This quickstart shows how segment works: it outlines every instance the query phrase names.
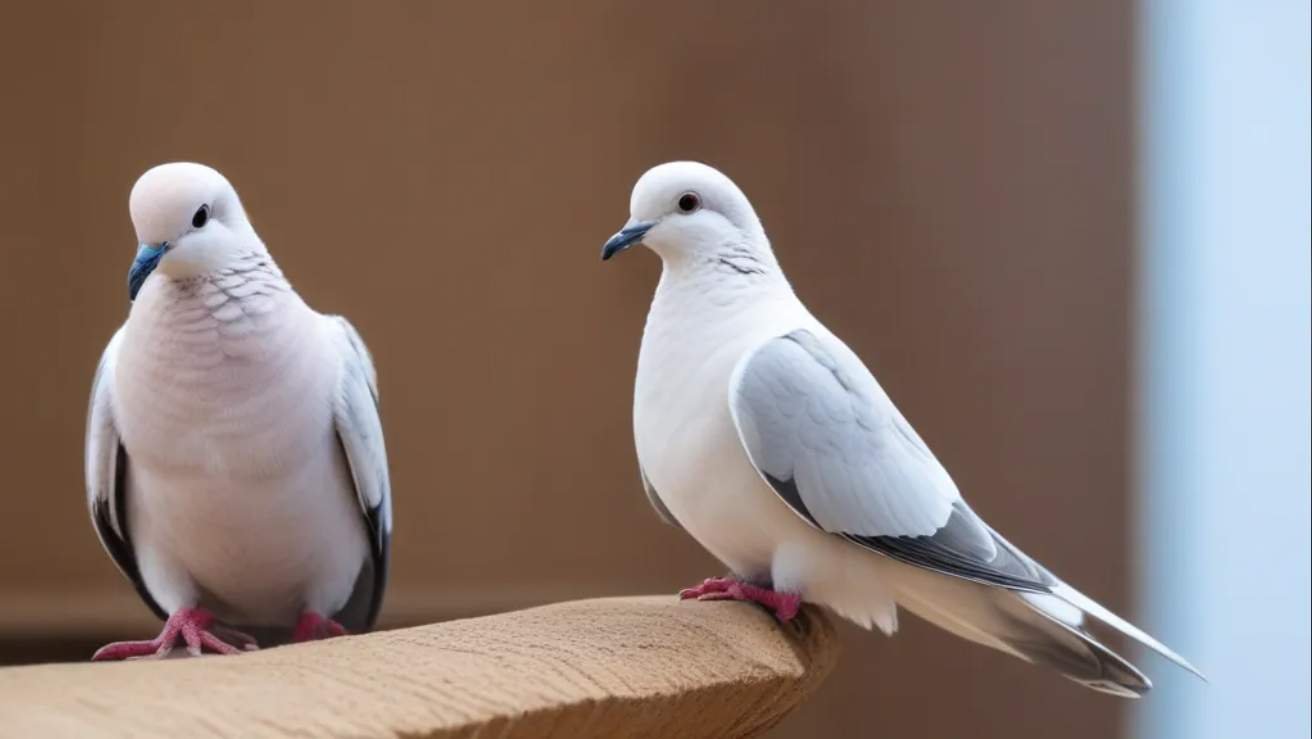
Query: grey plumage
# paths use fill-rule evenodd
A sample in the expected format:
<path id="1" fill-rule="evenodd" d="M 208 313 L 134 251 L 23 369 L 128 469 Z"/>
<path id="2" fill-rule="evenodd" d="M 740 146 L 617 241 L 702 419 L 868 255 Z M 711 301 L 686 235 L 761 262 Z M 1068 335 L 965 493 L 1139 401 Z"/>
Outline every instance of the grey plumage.
<path id="1" fill-rule="evenodd" d="M 730 407 L 749 458 L 763 478 L 807 523 L 898 561 L 957 578 L 1011 591 L 1062 598 L 1068 587 L 994 531 L 968 507 L 948 475 L 858 358 L 836 338 L 798 329 L 767 342 L 745 357 L 731 382 Z M 1152 685 L 1143 674 L 1085 630 L 1083 620 L 1068 624 L 1032 601 L 1016 599 L 1001 610 L 1008 627 L 996 635 L 1025 658 L 1048 665 L 1090 687 L 1124 696 L 1140 695 Z M 1180 657 L 1154 641 L 1149 645 L 1192 670 Z M 925 522 L 938 520 L 945 500 L 949 514 L 931 531 Z M 1037 627 L 1045 638 L 1035 638 L 1035 613 L 1041 617 Z"/>
<path id="2" fill-rule="evenodd" d="M 837 339 L 799 330 L 765 343 L 745 360 L 732 388 L 730 405 L 749 456 L 766 481 L 808 522 L 900 561 L 979 582 L 1035 592 L 1049 592 L 1052 576 L 1000 537 L 966 505 L 946 471 L 890 401 L 862 363 Z"/>
<path id="3" fill-rule="evenodd" d="M 376 375 L 371 357 L 360 336 L 343 316 L 331 316 L 339 329 L 344 371 L 334 406 L 334 426 L 349 466 L 369 537 L 372 568 L 367 610 L 362 617 L 354 614 L 348 620 L 357 621 L 356 630 L 366 630 L 373 627 L 380 609 L 389 569 L 392 514 L 390 478 L 379 413 L 379 398 Z"/>
<path id="4" fill-rule="evenodd" d="M 129 580 L 143 601 L 157 617 L 164 619 L 168 616 L 152 595 L 142 579 L 127 524 L 126 489 L 125 480 L 127 472 L 128 457 L 112 421 L 107 369 L 107 363 L 112 363 L 121 335 L 121 328 L 112 338 L 98 365 L 93 379 L 87 424 L 86 443 L 88 504 L 94 528 L 103 546 L 117 567 Z"/>

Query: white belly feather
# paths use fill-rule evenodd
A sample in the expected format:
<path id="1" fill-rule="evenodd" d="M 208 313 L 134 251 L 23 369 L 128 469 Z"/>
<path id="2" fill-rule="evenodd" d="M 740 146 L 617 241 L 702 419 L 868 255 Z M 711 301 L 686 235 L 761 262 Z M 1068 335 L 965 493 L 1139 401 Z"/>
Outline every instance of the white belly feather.
<path id="1" fill-rule="evenodd" d="M 662 502 L 688 533 L 739 577 L 772 584 L 778 590 L 800 594 L 807 601 L 822 603 L 863 626 L 877 625 L 888 634 L 896 629 L 896 607 L 890 589 L 890 572 L 900 567 L 840 538 L 818 530 L 798 516 L 769 487 L 749 461 L 731 417 L 728 400 L 730 378 L 738 360 L 765 341 L 794 328 L 815 326 L 815 321 L 789 293 L 782 300 L 759 303 L 747 311 L 725 312 L 710 321 L 705 313 L 726 306 L 707 306 L 697 294 L 663 295 L 659 288 L 644 334 L 635 388 L 634 429 L 639 462 Z M 775 314 L 765 321 L 762 314 Z"/>
<path id="2" fill-rule="evenodd" d="M 129 458 L 127 483 L 130 533 L 147 587 L 166 612 L 201 603 L 225 621 L 251 625 L 290 626 L 304 608 L 331 615 L 346 602 L 369 551 L 352 481 L 333 428 L 331 400 L 339 374 L 324 320 L 290 292 L 273 291 L 273 297 L 247 310 L 216 315 L 222 306 L 197 309 L 213 292 L 181 296 L 171 283 L 160 281 L 140 294 L 119 352 L 113 411 Z"/>

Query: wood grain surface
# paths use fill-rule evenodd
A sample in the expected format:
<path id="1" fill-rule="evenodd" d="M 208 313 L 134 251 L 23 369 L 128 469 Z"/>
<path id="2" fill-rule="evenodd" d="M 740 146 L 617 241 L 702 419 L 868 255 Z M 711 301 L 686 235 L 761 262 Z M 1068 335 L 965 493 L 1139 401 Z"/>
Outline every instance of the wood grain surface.
<path id="1" fill-rule="evenodd" d="M 235 657 L 186 658 L 113 664 L 58 664 L 0 669 L 0 736 L 262 737 L 637 736 L 724 737 L 756 735 L 773 726 L 815 689 L 834 665 L 838 647 L 833 626 L 818 610 L 809 607 L 787 627 L 752 605 L 733 603 L 679 603 L 675 598 L 651 596 L 577 601 L 485 617 L 266 650 Z"/>

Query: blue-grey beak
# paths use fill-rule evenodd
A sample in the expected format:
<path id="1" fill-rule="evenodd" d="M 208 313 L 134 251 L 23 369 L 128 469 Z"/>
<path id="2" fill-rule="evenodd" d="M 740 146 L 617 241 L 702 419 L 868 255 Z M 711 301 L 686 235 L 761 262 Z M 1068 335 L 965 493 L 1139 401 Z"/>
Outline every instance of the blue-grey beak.
<path id="1" fill-rule="evenodd" d="M 141 244 L 138 250 L 128 274 L 129 299 L 133 301 L 147 278 L 156 268 L 160 260 L 170 247 L 169 242 L 163 242 L 157 245 Z"/>
<path id="2" fill-rule="evenodd" d="M 602 247 L 601 257 L 604 262 L 616 254 L 623 251 L 640 242 L 647 232 L 654 226 L 654 222 L 641 222 L 624 228 L 610 238 Z"/>

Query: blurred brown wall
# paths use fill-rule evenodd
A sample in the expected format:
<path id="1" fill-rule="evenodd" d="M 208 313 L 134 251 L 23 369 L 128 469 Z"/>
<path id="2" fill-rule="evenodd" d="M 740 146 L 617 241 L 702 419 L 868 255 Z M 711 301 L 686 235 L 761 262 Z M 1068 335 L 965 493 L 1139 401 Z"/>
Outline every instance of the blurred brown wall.
<path id="1" fill-rule="evenodd" d="M 95 540 L 85 514 L 81 457 L 85 403 L 95 360 L 126 311 L 125 274 L 135 246 L 125 199 L 137 174 L 161 160 L 192 159 L 215 165 L 233 180 L 277 261 L 313 306 L 352 317 L 379 364 L 396 503 L 395 576 L 385 615 L 392 625 L 600 594 L 670 591 L 721 569 L 683 534 L 660 524 L 639 490 L 630 430 L 631 385 L 644 317 L 659 265 L 649 253 L 601 265 L 598 245 L 626 219 L 629 186 L 648 165 L 680 157 L 719 165 L 752 196 L 799 294 L 870 364 L 982 514 L 1031 553 L 1108 605 L 1126 611 L 1126 369 L 1130 194 L 1130 8 L 1128 3 L 942 2 L 465 4 L 428 2 L 41 3 L 6 7 L 0 29 L 0 340 L 0 457 L 6 473 L 0 503 L 0 640 L 11 647 L 154 628 Z M 964 643 L 908 617 L 896 640 L 845 629 L 846 656 L 832 682 L 781 734 L 901 737 L 1108 736 L 1117 732 L 1121 705 L 1006 657 Z"/>

